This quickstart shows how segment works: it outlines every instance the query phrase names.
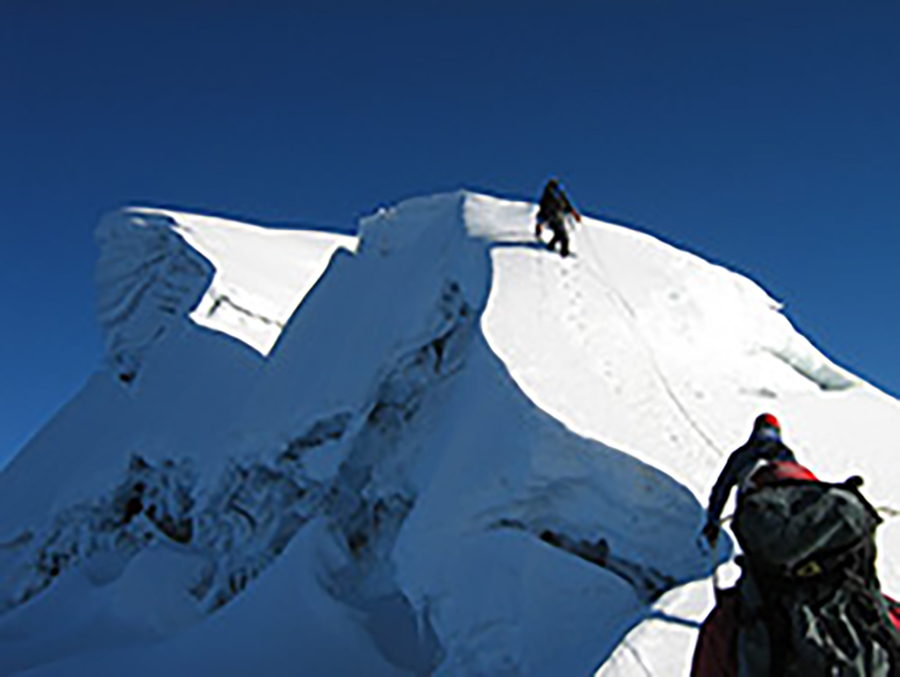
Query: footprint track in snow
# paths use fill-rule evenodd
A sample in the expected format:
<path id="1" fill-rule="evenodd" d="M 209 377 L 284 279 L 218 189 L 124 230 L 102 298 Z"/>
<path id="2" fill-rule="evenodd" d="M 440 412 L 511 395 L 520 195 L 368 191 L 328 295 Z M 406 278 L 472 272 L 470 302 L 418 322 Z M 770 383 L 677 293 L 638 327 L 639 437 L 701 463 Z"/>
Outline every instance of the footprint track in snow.
<path id="1" fill-rule="evenodd" d="M 583 280 L 582 265 L 576 258 L 573 262 L 571 267 L 564 263 L 560 270 L 561 286 L 566 298 L 566 309 L 564 315 L 565 322 L 575 330 L 575 335 L 579 344 L 587 346 L 590 340 L 589 327 L 585 318 L 586 312 L 583 290 L 584 285 Z"/>

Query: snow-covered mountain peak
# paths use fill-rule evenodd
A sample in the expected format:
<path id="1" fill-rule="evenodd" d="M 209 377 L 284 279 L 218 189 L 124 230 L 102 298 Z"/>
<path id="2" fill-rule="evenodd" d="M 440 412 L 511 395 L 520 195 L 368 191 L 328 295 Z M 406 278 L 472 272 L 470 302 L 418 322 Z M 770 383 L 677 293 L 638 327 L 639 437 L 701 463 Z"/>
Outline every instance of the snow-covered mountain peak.
<path id="1" fill-rule="evenodd" d="M 134 373 L 146 346 L 162 336 L 172 325 L 188 317 L 197 324 L 228 334 L 267 356 L 291 314 L 321 274 L 334 250 L 339 247 L 354 250 L 357 238 L 326 232 L 263 228 L 211 216 L 195 215 L 160 209 L 130 208 L 106 216 L 95 233 L 101 252 L 97 267 L 98 318 L 107 336 L 108 356 L 122 373 Z"/>
<path id="2" fill-rule="evenodd" d="M 99 226 L 98 313 L 109 343 L 109 361 L 0 476 L 0 675 L 35 668 L 42 674 L 293 674 L 300 664 L 322 675 L 585 675 L 602 665 L 603 676 L 684 674 L 697 622 L 711 601 L 705 577 L 729 547 L 712 554 L 698 536 L 706 493 L 728 452 L 744 440 L 754 415 L 770 409 L 781 417 L 789 443 L 826 478 L 862 473 L 874 504 L 890 507 L 900 471 L 882 465 L 883 441 L 900 435 L 898 404 L 832 363 L 799 334 L 758 284 L 639 232 L 586 217 L 571 232 L 573 256 L 563 259 L 534 239 L 535 205 L 462 191 L 402 202 L 362 221 L 358 237 L 270 229 L 164 210 L 135 209 L 113 215 Z M 900 553 L 898 536 L 888 523 L 881 552 Z M 887 562 L 881 568 L 889 591 L 900 580 Z"/>

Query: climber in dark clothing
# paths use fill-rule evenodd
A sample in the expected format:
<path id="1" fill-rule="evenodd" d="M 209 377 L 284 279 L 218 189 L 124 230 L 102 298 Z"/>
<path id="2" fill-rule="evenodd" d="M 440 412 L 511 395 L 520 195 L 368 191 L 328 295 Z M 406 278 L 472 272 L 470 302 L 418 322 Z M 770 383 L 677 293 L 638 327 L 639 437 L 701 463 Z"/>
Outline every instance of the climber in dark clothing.
<path id="1" fill-rule="evenodd" d="M 569 239 L 566 230 L 566 217 L 570 214 L 580 223 L 581 217 L 562 190 L 557 179 L 550 179 L 545 187 L 539 203 L 536 226 L 536 237 L 540 238 L 542 227 L 545 223 L 552 231 L 553 236 L 547 246 L 551 251 L 555 251 L 555 246 L 559 242 L 561 256 L 566 257 L 569 253 Z"/>
<path id="2" fill-rule="evenodd" d="M 781 440 L 780 425 L 776 417 L 770 414 L 764 414 L 757 417 L 749 440 L 730 455 L 721 473 L 712 489 L 707 510 L 707 521 L 702 533 L 713 546 L 719 535 L 721 513 L 733 487 L 738 486 L 738 497 L 745 490 L 753 473 L 765 463 L 778 461 L 796 464 L 795 454 Z"/>

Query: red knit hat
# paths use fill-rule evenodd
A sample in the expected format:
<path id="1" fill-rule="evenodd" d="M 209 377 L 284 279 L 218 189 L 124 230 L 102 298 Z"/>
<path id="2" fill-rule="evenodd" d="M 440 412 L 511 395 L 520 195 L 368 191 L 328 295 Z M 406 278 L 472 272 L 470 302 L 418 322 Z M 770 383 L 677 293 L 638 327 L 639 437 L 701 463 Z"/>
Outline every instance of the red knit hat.
<path id="1" fill-rule="evenodd" d="M 757 417 L 754 423 L 754 431 L 757 431 L 765 427 L 774 428 L 779 434 L 781 430 L 781 426 L 777 418 L 773 415 L 769 413 L 764 413 Z"/>

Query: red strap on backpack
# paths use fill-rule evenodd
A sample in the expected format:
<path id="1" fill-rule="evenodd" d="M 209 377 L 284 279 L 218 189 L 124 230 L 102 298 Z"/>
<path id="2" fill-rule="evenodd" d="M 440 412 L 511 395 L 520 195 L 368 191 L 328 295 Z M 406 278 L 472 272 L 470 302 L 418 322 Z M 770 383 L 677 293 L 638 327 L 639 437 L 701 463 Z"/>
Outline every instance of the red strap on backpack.
<path id="1" fill-rule="evenodd" d="M 899 603 L 891 597 L 887 595 L 882 595 L 887 603 L 888 611 L 890 619 L 895 629 L 900 633 L 900 603 Z"/>
<path id="2" fill-rule="evenodd" d="M 757 469 L 750 478 L 749 485 L 755 488 L 774 485 L 784 481 L 818 481 L 817 477 L 807 468 L 795 462 L 785 461 L 773 461 Z"/>

